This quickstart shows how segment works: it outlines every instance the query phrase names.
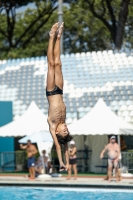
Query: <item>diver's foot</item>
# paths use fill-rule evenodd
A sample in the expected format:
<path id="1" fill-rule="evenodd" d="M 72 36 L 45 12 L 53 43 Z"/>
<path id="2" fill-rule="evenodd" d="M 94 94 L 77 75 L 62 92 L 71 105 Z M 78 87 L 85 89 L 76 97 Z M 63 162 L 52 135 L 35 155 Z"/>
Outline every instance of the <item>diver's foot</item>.
<path id="1" fill-rule="evenodd" d="M 77 180 L 77 178 L 74 178 L 74 180 Z"/>
<path id="2" fill-rule="evenodd" d="M 64 166 L 60 166 L 59 172 L 64 171 L 65 170 L 66 172 L 66 167 Z"/>
<path id="3" fill-rule="evenodd" d="M 111 182 L 111 179 L 108 179 L 108 182 Z"/>
<path id="4" fill-rule="evenodd" d="M 59 22 L 57 23 L 55 23 L 52 27 L 49 33 L 50 38 L 55 38 L 56 34 L 56 32 L 59 26 Z"/>
<path id="5" fill-rule="evenodd" d="M 57 38 L 60 39 L 63 31 L 64 23 L 63 21 L 57 32 Z"/>
<path id="6" fill-rule="evenodd" d="M 69 177 L 67 178 L 66 179 L 66 180 L 70 180 L 70 177 Z"/>

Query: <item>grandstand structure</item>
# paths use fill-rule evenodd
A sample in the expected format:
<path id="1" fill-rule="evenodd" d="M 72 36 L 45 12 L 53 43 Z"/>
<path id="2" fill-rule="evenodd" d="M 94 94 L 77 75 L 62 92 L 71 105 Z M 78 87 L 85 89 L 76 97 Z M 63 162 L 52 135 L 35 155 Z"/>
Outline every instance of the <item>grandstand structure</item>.
<path id="1" fill-rule="evenodd" d="M 116 113 L 120 117 L 129 122 L 133 123 L 133 55 L 124 53 L 115 53 L 111 50 L 107 51 L 103 51 L 61 55 L 63 75 L 64 77 L 64 101 L 67 107 L 67 122 L 68 124 L 79 118 L 81 118 L 88 112 L 89 112 L 98 100 L 101 97 L 110 108 L 110 109 Z M 13 101 L 13 114 L 14 120 L 24 113 L 32 101 L 34 101 L 43 113 L 47 115 L 48 108 L 48 104 L 47 99 L 45 95 L 46 89 L 47 63 L 47 57 L 31 57 L 33 58 L 18 59 L 6 60 L 0 61 L 0 100 L 5 101 Z"/>

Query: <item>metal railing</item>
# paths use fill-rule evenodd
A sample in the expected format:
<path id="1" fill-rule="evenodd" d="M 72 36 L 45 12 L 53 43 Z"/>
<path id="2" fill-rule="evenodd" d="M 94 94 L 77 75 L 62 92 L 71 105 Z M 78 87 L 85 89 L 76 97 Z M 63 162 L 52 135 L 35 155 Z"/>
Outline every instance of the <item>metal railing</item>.
<path id="1" fill-rule="evenodd" d="M 1 172 L 10 171 L 27 171 L 27 156 L 25 151 L 18 151 L 14 152 L 0 152 L 0 170 Z M 77 153 L 77 165 L 78 171 L 85 172 L 89 172 L 89 162 L 91 154 L 91 151 L 89 150 L 78 150 Z M 57 172 L 59 169 L 59 164 L 57 155 L 56 150 L 52 150 L 51 155 L 51 159 L 53 167 Z"/>
<path id="2" fill-rule="evenodd" d="M 10 171 L 27 171 L 27 156 L 25 151 L 22 151 L 18 152 L 0 152 L 0 170 L 1 172 Z M 78 150 L 77 153 L 77 167 L 79 172 L 89 172 L 90 159 L 91 155 L 91 151 L 89 150 Z M 122 152 L 122 165 L 127 167 L 129 171 L 133 171 L 133 152 Z M 51 159 L 53 167 L 57 172 L 59 169 L 59 164 L 57 155 L 56 150 L 52 150 L 51 155 Z"/>
<path id="3" fill-rule="evenodd" d="M 23 171 L 25 169 L 26 159 L 26 153 L 24 152 L 0 152 L 0 170 L 1 172 L 8 171 Z"/>
<path id="4" fill-rule="evenodd" d="M 128 171 L 133 171 L 133 152 L 124 152 L 120 153 L 122 154 L 122 165 L 127 167 L 128 169 Z"/>
<path id="5" fill-rule="evenodd" d="M 91 153 L 93 151 L 89 150 L 77 150 L 77 166 L 78 172 L 89 172 L 90 161 Z M 52 160 L 52 164 L 54 169 L 58 172 L 59 170 L 59 164 L 56 151 L 54 150 L 52 150 L 51 154 Z M 65 158 L 64 159 L 65 161 Z"/>

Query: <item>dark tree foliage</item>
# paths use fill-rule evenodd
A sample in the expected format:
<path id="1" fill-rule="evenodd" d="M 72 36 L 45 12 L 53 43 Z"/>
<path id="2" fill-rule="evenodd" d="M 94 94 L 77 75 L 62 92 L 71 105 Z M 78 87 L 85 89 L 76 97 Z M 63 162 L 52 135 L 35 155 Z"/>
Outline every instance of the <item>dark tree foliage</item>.
<path id="1" fill-rule="evenodd" d="M 83 4 L 84 9 L 88 9 L 88 12 L 91 12 L 95 18 L 99 19 L 107 28 L 110 33 L 113 43 L 114 41 L 115 47 L 120 50 L 123 42 L 123 38 L 125 33 L 125 27 L 128 15 L 129 7 L 133 5 L 130 4 L 130 0 L 123 0 L 119 1 L 109 0 L 86 0 L 85 2 L 84 0 L 82 6 Z"/>
<path id="2" fill-rule="evenodd" d="M 129 49 L 133 48 L 133 2 L 130 0 L 85 0 L 87 1 L 79 0 L 64 0 L 63 11 L 63 19 L 65 23 L 63 38 L 64 46 L 64 53 L 73 53 L 80 52 L 95 51 L 109 49 L 114 49 L 114 45 L 118 49 L 124 47 Z M 0 0 L 0 59 L 14 58 L 21 57 L 26 57 L 39 56 L 46 55 L 49 36 L 48 33 L 53 23 L 57 22 L 58 18 L 58 0 L 22 0 L 24 1 L 16 0 L 9 0 L 11 1 L 4 0 Z M 26 8 L 21 11 L 22 8 Z"/>
<path id="3" fill-rule="evenodd" d="M 96 18 L 94 18 L 92 13 L 87 10 L 89 9 L 84 9 L 82 4 L 82 0 L 80 0 L 75 3 L 72 3 L 64 8 L 64 14 L 63 16 L 65 24 L 65 28 L 63 36 L 64 38 L 64 52 L 67 53 L 85 52 L 90 51 L 96 51 L 100 50 L 111 49 L 112 46 L 109 33 L 107 29 L 101 21 L 100 21 Z"/>
<path id="4" fill-rule="evenodd" d="M 1 27 L 0 25 L 0 40 L 2 40 L 3 44 L 4 45 L 0 45 L 0 52 L 4 51 L 7 55 L 11 49 L 15 49 L 20 48 L 25 49 L 33 38 L 37 35 L 38 31 L 47 23 L 52 14 L 57 8 L 57 1 L 55 0 L 28 0 L 30 1 L 25 0 L 21 1 L 22 0 L 10 0 L 12 1 L 1 0 L 0 3 Z M 30 3 L 34 3 L 34 5 L 35 9 L 28 9 L 27 12 L 28 16 L 29 14 L 29 19 L 26 19 L 25 23 L 25 27 L 23 23 L 21 29 L 19 26 L 19 32 L 18 30 L 16 35 L 16 33 L 18 22 L 21 19 L 25 17 L 25 13 L 24 12 L 21 16 L 17 14 L 17 9 L 23 6 L 25 6 L 29 4 Z"/>
<path id="5" fill-rule="evenodd" d="M 18 0 L 9 0 L 11 1 L 7 0 L 0 0 L 0 7 L 4 9 L 6 8 L 4 7 L 11 8 L 9 7 L 14 7 L 18 8 L 22 6 L 25 6 L 30 3 L 34 1 L 32 0 L 22 0 L 24 1 Z"/>

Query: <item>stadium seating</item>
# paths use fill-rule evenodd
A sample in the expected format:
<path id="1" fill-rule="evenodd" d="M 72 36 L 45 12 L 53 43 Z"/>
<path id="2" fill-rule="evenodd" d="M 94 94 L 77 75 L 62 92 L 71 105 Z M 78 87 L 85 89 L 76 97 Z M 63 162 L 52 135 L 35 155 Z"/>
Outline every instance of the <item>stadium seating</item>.
<path id="1" fill-rule="evenodd" d="M 66 104 L 67 108 L 67 123 L 70 123 L 77 119 L 83 117 L 86 113 L 90 111 L 100 97 L 102 98 L 111 109 L 113 111 L 118 114 L 118 116 L 127 121 L 133 123 L 133 57 L 132 53 L 127 53 L 121 52 L 121 53 L 110 51 L 104 51 L 81 53 L 61 55 L 62 65 L 64 80 L 64 100 Z M 15 119 L 24 113 L 28 106 L 30 105 L 31 101 L 35 101 L 39 108 L 41 109 L 43 113 L 47 115 L 48 105 L 47 100 L 45 94 L 46 83 L 47 69 L 47 57 L 33 57 L 31 58 L 6 60 L 0 61 L 0 100 L 6 101 L 8 100 L 13 102 L 13 114 Z"/>

